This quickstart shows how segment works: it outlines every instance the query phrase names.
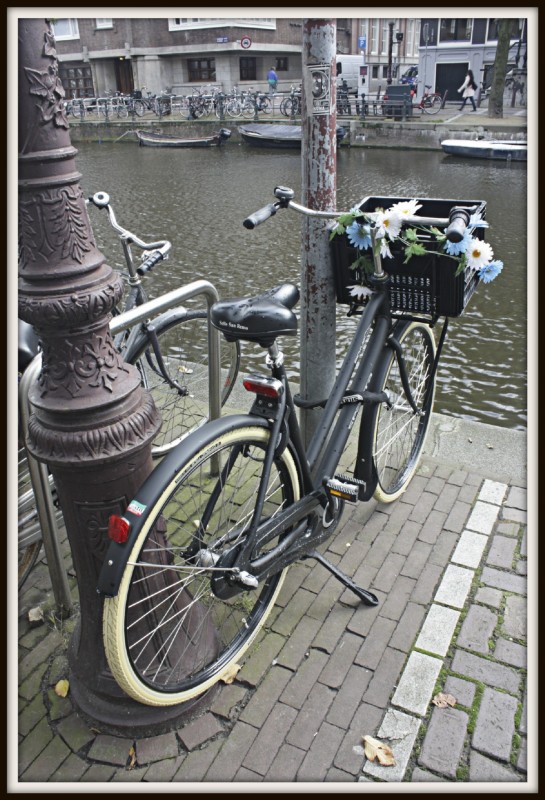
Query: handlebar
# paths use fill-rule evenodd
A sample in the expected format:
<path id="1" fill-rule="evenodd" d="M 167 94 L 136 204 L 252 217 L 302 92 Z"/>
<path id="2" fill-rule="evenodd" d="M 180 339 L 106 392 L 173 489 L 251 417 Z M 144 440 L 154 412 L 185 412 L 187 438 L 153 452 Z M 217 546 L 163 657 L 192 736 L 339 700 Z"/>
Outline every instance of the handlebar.
<path id="1" fill-rule="evenodd" d="M 277 186 L 274 191 L 277 201 L 266 206 L 253 213 L 242 222 L 247 229 L 252 229 L 276 214 L 280 208 L 289 208 L 302 214 L 313 218 L 336 219 L 344 213 L 348 212 L 314 210 L 299 204 L 292 199 L 295 195 L 293 190 L 287 187 Z M 455 206 L 451 210 L 448 218 L 428 217 L 415 215 L 407 217 L 405 222 L 409 224 L 416 224 L 433 225 L 440 228 L 446 228 L 446 238 L 453 243 L 461 241 L 470 219 L 470 214 L 477 210 L 477 206 L 466 207 L 460 206 Z M 371 218 L 373 213 L 368 213 Z"/>
<path id="2" fill-rule="evenodd" d="M 120 236 L 128 260 L 131 257 L 126 248 L 130 245 L 133 244 L 145 251 L 153 251 L 142 263 L 136 270 L 139 275 L 143 275 L 152 269 L 158 263 L 162 260 L 167 258 L 167 255 L 171 248 L 171 243 L 167 240 L 160 240 L 152 242 L 145 242 L 127 229 L 123 228 L 117 221 L 107 192 L 99 191 L 87 199 L 85 203 L 91 203 L 98 208 L 107 210 L 110 223 L 114 229 Z"/>

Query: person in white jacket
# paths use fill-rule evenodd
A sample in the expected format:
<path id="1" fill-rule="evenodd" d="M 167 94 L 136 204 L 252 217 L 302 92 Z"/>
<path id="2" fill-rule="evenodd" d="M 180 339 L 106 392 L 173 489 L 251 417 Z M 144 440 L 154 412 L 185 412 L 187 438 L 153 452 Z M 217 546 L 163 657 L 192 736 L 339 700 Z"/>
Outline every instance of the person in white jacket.
<path id="1" fill-rule="evenodd" d="M 474 96 L 477 86 L 476 82 L 475 82 L 472 70 L 468 70 L 466 77 L 463 84 L 457 91 L 462 94 L 463 100 L 460 111 L 462 111 L 468 99 L 470 100 L 473 107 L 472 111 L 477 112 Z"/>

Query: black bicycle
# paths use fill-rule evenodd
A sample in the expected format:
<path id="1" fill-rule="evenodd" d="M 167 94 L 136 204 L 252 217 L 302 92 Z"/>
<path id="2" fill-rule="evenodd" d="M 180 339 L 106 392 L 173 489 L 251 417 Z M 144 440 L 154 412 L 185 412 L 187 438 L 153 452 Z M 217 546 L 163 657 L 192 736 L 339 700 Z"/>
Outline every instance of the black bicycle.
<path id="1" fill-rule="evenodd" d="M 115 336 L 114 343 L 127 362 L 136 365 L 140 372 L 142 383 L 151 393 L 162 418 L 162 425 L 153 442 L 152 453 L 154 457 L 163 456 L 191 432 L 205 424 L 209 417 L 208 316 L 206 309 L 188 309 L 183 306 L 177 306 L 164 312 L 152 320 L 146 320 Z M 94 206 L 107 211 L 110 225 L 118 234 L 125 259 L 127 291 L 123 306 L 116 309 L 116 313 L 128 311 L 147 302 L 149 298 L 140 279 L 166 258 L 172 244 L 166 240 L 146 242 L 120 225 L 116 218 L 107 193 L 98 191 L 87 201 Z M 227 342 L 221 349 L 220 361 L 222 385 L 221 390 L 221 404 L 225 403 L 235 383 L 240 361 L 240 344 Z M 143 250 L 142 262 L 136 266 L 131 249 L 133 245 Z"/>
<path id="2" fill-rule="evenodd" d="M 291 394 L 278 337 L 297 335 L 297 320 L 293 310 L 300 296 L 296 285 L 285 283 L 256 296 L 218 302 L 211 307 L 211 320 L 229 342 L 251 342 L 267 351 L 268 374 L 252 374 L 242 381 L 254 398 L 250 413 L 227 415 L 206 425 L 168 455 L 145 482 L 123 515 L 110 518 L 110 543 L 97 586 L 105 596 L 103 626 L 105 650 L 112 673 L 125 692 L 141 703 L 162 706 L 185 702 L 230 675 L 272 611 L 288 566 L 300 559 L 316 559 L 366 604 L 377 605 L 377 596 L 353 582 L 317 550 L 318 545 L 333 536 L 346 504 L 375 497 L 390 503 L 405 490 L 418 465 L 432 413 L 437 366 L 448 323 L 445 317 L 437 345 L 433 329 L 438 319 L 392 311 L 389 276 L 383 270 L 380 255 L 375 255 L 367 301 L 351 309 L 357 325 L 329 397 L 306 402 Z M 313 211 L 294 202 L 291 189 L 276 187 L 275 201 L 243 221 L 251 229 L 286 207 L 310 216 L 338 218 L 339 213 Z M 446 237 L 459 241 L 470 218 L 469 210 L 459 208 L 447 218 L 429 218 L 425 221 L 446 230 Z M 303 445 L 296 408 L 324 409 L 308 447 Z M 356 449 L 355 463 L 346 464 L 346 455 Z"/>
<path id="3" fill-rule="evenodd" d="M 273 111 L 273 101 L 269 96 L 262 92 L 250 92 L 245 99 L 242 108 L 242 116 L 248 119 L 257 117 L 258 113 L 262 112 L 266 114 L 271 114 Z"/>

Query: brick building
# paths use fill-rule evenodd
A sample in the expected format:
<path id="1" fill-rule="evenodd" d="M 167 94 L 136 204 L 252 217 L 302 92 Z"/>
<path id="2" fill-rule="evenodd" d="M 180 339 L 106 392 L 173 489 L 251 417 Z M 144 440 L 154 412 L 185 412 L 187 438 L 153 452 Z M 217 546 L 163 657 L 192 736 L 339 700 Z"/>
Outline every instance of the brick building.
<path id="1" fill-rule="evenodd" d="M 97 18 L 55 19 L 54 27 L 62 79 L 68 93 L 83 96 L 99 95 L 111 91 L 127 92 L 144 87 L 156 94 L 164 89 L 186 95 L 197 85 L 215 84 L 228 91 L 234 86 L 264 88 L 268 70 L 274 65 L 279 78 L 279 91 L 288 90 L 292 84 L 300 82 L 302 71 L 302 19 L 261 17 L 240 19 L 184 18 Z M 337 53 L 342 54 L 362 54 L 362 63 L 368 58 L 370 67 L 365 88 L 372 89 L 376 82 L 385 82 L 388 68 L 389 37 L 394 33 L 390 67 L 395 77 L 403 65 L 418 63 L 419 20 L 357 19 L 337 19 Z M 362 37 L 368 45 L 361 49 Z"/>

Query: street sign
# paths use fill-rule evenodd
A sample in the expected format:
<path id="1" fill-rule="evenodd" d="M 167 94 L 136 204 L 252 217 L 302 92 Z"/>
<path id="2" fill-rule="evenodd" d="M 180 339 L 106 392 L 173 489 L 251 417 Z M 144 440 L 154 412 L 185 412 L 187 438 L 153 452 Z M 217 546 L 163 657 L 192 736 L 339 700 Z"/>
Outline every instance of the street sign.
<path id="1" fill-rule="evenodd" d="M 358 37 L 358 49 L 362 50 L 366 50 L 366 36 L 362 36 Z"/>
<path id="2" fill-rule="evenodd" d="M 251 47 L 252 43 L 251 37 L 247 36 L 243 36 L 241 39 L 241 46 L 243 49 L 247 49 Z"/>

